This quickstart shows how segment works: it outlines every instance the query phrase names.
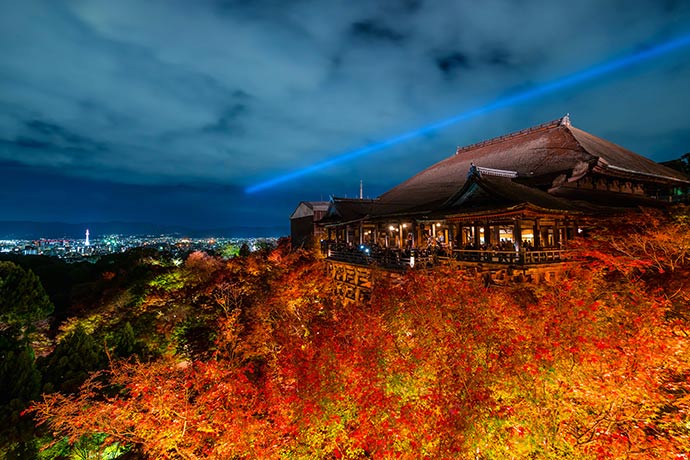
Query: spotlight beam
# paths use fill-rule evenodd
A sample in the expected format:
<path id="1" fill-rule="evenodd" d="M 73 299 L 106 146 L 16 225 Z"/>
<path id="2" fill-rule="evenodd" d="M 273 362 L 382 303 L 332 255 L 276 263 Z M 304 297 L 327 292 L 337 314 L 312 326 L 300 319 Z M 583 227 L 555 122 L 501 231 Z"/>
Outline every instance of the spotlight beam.
<path id="1" fill-rule="evenodd" d="M 494 101 L 482 106 L 474 108 L 456 115 L 398 135 L 336 156 L 250 186 L 245 189 L 245 193 L 255 193 L 318 171 L 381 150 L 386 149 L 401 143 L 438 131 L 447 127 L 485 114 L 493 111 L 543 96 L 568 87 L 614 72 L 641 62 L 653 59 L 690 45 L 690 34 L 674 39 L 583 70 L 544 84 Z"/>

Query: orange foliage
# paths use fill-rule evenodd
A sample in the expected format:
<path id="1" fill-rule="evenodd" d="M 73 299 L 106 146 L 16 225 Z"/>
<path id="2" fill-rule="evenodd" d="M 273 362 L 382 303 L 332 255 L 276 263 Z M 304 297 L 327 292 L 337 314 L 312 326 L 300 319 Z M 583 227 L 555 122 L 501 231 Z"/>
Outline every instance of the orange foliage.
<path id="1" fill-rule="evenodd" d="M 75 442 L 86 433 L 102 432 L 108 435 L 106 443 L 136 444 L 148 458 L 223 459 L 232 458 L 236 452 L 255 452 L 259 458 L 270 458 L 284 443 L 281 438 L 289 428 L 282 425 L 282 414 L 269 404 L 259 385 L 252 382 L 252 368 L 229 368 L 216 361 L 200 362 L 174 362 L 165 360 L 149 364 L 116 363 L 107 376 L 111 387 L 121 388 L 114 396 L 104 398 L 103 375 L 94 375 L 84 386 L 80 394 L 73 397 L 56 394 L 46 395 L 43 403 L 34 409 L 39 420 L 50 419 L 52 428 L 68 436 L 71 442 Z"/>
<path id="2" fill-rule="evenodd" d="M 148 364 L 114 363 L 110 373 L 94 376 L 77 396 L 49 395 L 32 409 L 39 420 L 75 441 L 88 433 L 107 433 L 108 441 L 135 445 L 150 458 L 220 459 L 279 458 L 458 458 L 493 459 L 516 458 L 678 458 L 690 451 L 690 354 L 686 320 L 668 314 L 672 303 L 668 293 L 634 277 L 611 277 L 613 269 L 631 276 L 627 263 L 633 257 L 639 262 L 635 269 L 655 267 L 656 273 L 687 270 L 686 259 L 653 257 L 646 244 L 620 251 L 603 238 L 585 250 L 592 263 L 572 270 L 558 285 L 489 288 L 463 279 L 456 270 L 412 271 L 400 287 L 379 286 L 368 303 L 343 306 L 331 295 L 332 288 L 321 263 L 300 252 L 291 254 L 281 248 L 265 258 L 255 257 L 228 263 L 205 289 L 208 302 L 219 309 L 215 354 L 206 360 L 176 361 L 171 358 Z M 647 239 L 659 238 L 648 231 Z"/>

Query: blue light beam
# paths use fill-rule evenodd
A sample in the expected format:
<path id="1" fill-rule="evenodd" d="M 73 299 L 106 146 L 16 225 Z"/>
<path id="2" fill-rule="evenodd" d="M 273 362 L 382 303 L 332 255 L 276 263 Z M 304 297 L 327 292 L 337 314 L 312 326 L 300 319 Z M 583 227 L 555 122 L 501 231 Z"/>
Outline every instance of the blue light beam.
<path id="1" fill-rule="evenodd" d="M 652 59 L 690 45 L 690 33 L 659 45 L 638 51 L 605 63 L 580 71 L 531 89 L 509 96 L 505 97 L 484 105 L 405 133 L 338 155 L 334 157 L 265 181 L 246 188 L 245 193 L 255 193 L 318 171 L 377 151 L 382 150 L 421 136 L 427 135 L 463 121 L 471 119 L 490 112 L 542 96 L 622 69 L 644 61 Z"/>

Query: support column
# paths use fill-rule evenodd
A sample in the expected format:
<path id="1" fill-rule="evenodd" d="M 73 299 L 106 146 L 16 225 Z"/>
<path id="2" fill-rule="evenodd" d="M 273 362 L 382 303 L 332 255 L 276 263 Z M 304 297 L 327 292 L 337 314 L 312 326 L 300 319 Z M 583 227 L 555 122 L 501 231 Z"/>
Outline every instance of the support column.
<path id="1" fill-rule="evenodd" d="M 560 221 L 559 219 L 555 219 L 554 226 L 554 245 L 556 248 L 560 248 Z M 566 236 L 567 239 L 567 235 L 563 235 Z"/>
<path id="2" fill-rule="evenodd" d="M 534 245 L 535 249 L 541 249 L 541 229 L 540 225 L 539 220 L 538 218 L 535 218 L 534 223 L 534 227 L 533 231 L 534 237 Z"/>
<path id="3" fill-rule="evenodd" d="M 519 218 L 514 219 L 513 232 L 513 238 L 517 248 L 520 249 L 522 248 L 522 238 L 521 223 Z"/>
<path id="4" fill-rule="evenodd" d="M 473 223 L 474 227 L 474 241 L 475 249 L 479 249 L 481 245 L 479 229 L 479 225 L 478 221 Z"/>
<path id="5" fill-rule="evenodd" d="M 402 222 L 400 221 L 398 221 L 398 233 L 399 245 L 398 243 L 399 249 L 404 249 L 403 232 Z"/>

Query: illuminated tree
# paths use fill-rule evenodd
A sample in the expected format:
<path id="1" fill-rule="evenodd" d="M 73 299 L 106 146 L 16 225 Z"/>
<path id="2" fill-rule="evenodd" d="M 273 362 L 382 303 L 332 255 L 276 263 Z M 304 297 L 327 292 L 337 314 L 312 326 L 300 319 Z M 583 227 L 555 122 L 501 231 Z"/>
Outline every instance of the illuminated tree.
<path id="1" fill-rule="evenodd" d="M 222 268 L 200 256 L 204 277 L 188 273 L 197 312 L 214 331 L 210 350 L 168 356 L 152 363 L 114 362 L 109 372 L 93 375 L 77 394 L 50 394 L 32 409 L 39 421 L 76 443 L 85 436 L 103 435 L 103 445 L 131 445 L 148 458 L 250 458 L 503 459 L 507 458 L 598 459 L 682 458 L 690 449 L 690 336 L 686 317 L 675 313 L 680 308 L 664 286 L 682 285 L 687 278 L 687 259 L 677 256 L 684 252 L 654 230 L 685 223 L 660 219 L 641 230 L 637 242 L 619 250 L 610 236 L 601 236 L 580 251 L 587 261 L 553 284 L 486 287 L 452 268 L 409 272 L 398 286 L 379 281 L 369 302 L 344 305 L 332 295 L 333 287 L 321 263 L 303 252 L 289 253 L 281 246 L 266 257 L 229 260 Z"/>
<path id="2" fill-rule="evenodd" d="M 127 322 L 116 331 L 113 337 L 113 349 L 115 356 L 122 357 L 130 357 L 137 349 L 137 343 L 133 328 L 129 322 Z"/>

